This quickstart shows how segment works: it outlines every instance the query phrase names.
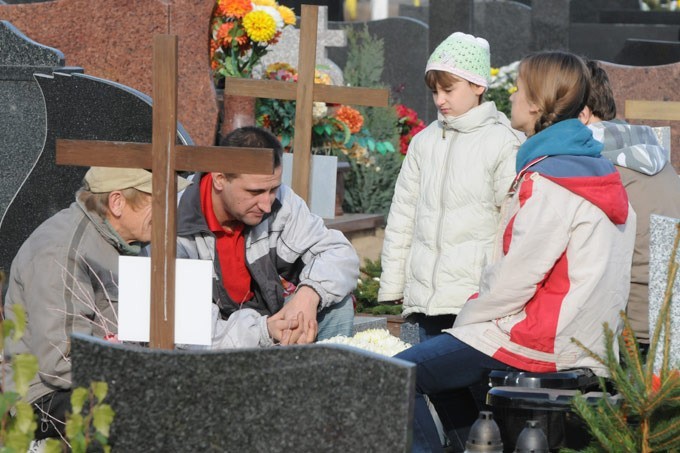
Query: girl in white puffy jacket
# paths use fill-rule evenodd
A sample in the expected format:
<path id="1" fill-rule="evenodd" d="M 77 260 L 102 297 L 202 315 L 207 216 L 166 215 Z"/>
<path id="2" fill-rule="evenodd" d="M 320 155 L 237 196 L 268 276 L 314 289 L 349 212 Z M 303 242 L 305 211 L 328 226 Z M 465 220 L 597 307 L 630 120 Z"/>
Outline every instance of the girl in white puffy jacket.
<path id="1" fill-rule="evenodd" d="M 421 341 L 438 334 L 444 329 L 452 326 L 456 315 L 469 297 L 477 291 L 482 267 L 490 257 L 499 220 L 501 203 L 515 175 L 514 166 L 516 151 L 524 139 L 523 134 L 512 129 L 505 115 L 497 110 L 493 102 L 482 102 L 490 73 L 489 44 L 484 39 L 457 32 L 451 35 L 435 49 L 427 63 L 425 81 L 432 91 L 439 117 L 412 140 L 397 182 L 385 233 L 379 301 L 403 300 L 405 318 L 419 324 Z"/>

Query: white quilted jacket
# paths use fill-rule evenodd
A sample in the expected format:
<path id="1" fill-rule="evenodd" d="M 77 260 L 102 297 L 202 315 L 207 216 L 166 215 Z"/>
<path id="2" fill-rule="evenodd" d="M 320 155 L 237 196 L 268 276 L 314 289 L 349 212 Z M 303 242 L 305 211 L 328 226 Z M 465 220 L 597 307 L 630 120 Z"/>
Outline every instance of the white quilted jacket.
<path id="1" fill-rule="evenodd" d="M 379 301 L 404 299 L 404 316 L 414 313 L 423 313 L 430 316 L 458 313 L 468 297 L 477 292 L 482 268 L 490 257 L 499 220 L 500 206 L 515 176 L 515 158 L 518 147 L 524 140 L 524 135 L 512 129 L 505 115 L 497 111 L 494 102 L 486 102 L 458 117 L 441 117 L 413 138 L 398 178 L 386 228 L 382 256 L 382 270 L 379 295 Z"/>

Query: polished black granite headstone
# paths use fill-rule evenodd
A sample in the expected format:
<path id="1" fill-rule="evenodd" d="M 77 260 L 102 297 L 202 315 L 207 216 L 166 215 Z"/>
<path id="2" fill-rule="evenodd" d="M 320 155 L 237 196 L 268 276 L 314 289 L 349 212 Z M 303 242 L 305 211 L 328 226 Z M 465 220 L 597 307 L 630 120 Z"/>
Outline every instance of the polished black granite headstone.
<path id="1" fill-rule="evenodd" d="M 415 369 L 413 364 L 343 346 L 318 345 L 261 349 L 200 352 L 151 350 L 111 344 L 91 337 L 74 336 L 72 340 L 73 381 L 75 385 L 86 386 L 93 380 L 105 380 L 109 386 L 108 402 L 116 413 L 110 439 L 114 452 L 300 452 L 406 452 L 411 450 L 411 431 L 414 394 Z"/>
<path id="2" fill-rule="evenodd" d="M 619 64 L 633 66 L 651 66 L 671 64 L 680 62 L 680 41 L 664 41 L 633 39 L 627 39 L 623 48 L 616 57 L 613 62 Z"/>
<path id="3" fill-rule="evenodd" d="M 383 41 L 383 45 L 385 57 L 382 78 L 385 87 L 391 90 L 399 102 L 415 110 L 421 119 L 425 121 L 428 107 L 432 102 L 431 94 L 424 82 L 424 72 L 428 57 L 428 28 L 425 23 L 411 18 L 401 17 L 395 17 L 382 20 L 358 23 L 346 22 L 329 22 L 328 29 L 346 29 L 351 28 L 357 31 L 362 31 L 366 27 L 372 36 Z M 328 47 L 327 51 L 328 57 L 340 67 L 344 67 L 347 61 L 348 47 Z M 408 36 L 408 44 L 404 40 L 404 36 Z"/>
<path id="4" fill-rule="evenodd" d="M 9 270 L 11 262 L 25 239 L 45 220 L 71 204 L 75 199 L 75 193 L 80 187 L 87 167 L 57 166 L 55 155 L 56 138 L 83 140 L 102 140 L 151 143 L 152 129 L 152 112 L 150 97 L 123 85 L 83 74 L 71 75 L 56 73 L 52 76 L 42 75 L 35 76 L 43 96 L 46 109 L 47 129 L 43 148 L 33 167 L 9 205 L 4 216 L 0 221 L 0 267 Z M 181 125 L 178 129 L 178 141 L 185 144 L 193 144 Z"/>
<path id="5" fill-rule="evenodd" d="M 41 45 L 33 41 L 7 21 L 0 21 L 0 163 L 0 224 L 10 202 L 35 162 L 42 148 L 46 134 L 46 119 L 44 102 L 38 86 L 33 77 L 34 72 L 51 74 L 55 70 L 67 72 L 83 72 L 80 68 L 64 68 L 64 56 L 59 50 Z"/>

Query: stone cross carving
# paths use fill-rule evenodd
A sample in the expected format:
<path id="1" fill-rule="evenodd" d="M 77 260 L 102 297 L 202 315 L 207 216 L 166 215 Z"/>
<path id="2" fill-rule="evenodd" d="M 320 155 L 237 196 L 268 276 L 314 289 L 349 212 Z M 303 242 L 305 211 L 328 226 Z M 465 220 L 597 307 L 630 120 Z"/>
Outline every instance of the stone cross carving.
<path id="1" fill-rule="evenodd" d="M 151 296 L 150 344 L 152 348 L 172 349 L 174 345 L 174 324 L 176 236 L 176 170 L 195 171 L 226 171 L 230 173 L 273 174 L 273 152 L 269 149 L 235 148 L 176 145 L 177 113 L 177 35 L 155 35 L 154 40 L 153 63 L 153 89 L 152 144 L 96 141 L 57 140 L 56 148 L 57 164 L 64 165 L 120 167 L 127 168 L 151 168 L 153 177 L 152 217 Z"/>
<path id="2" fill-rule="evenodd" d="M 257 80 L 237 78 L 225 78 L 225 94 L 277 99 L 296 100 L 296 106 L 292 187 L 294 191 L 306 201 L 309 201 L 309 189 L 311 158 L 310 154 L 312 133 L 312 109 L 314 101 L 343 104 L 384 107 L 388 106 L 388 89 L 355 88 L 315 84 L 314 80 L 318 14 L 318 6 L 302 5 L 300 33 L 300 49 L 298 63 L 298 79 L 297 84 L 271 80 Z"/>
<path id="3" fill-rule="evenodd" d="M 328 29 L 328 21 L 327 6 L 320 6 L 318 16 L 317 35 L 316 64 L 329 66 L 329 74 L 335 85 L 341 85 L 343 80 L 342 70 L 333 62 L 327 58 L 327 47 L 346 47 L 347 43 L 347 38 L 345 30 L 332 30 Z M 298 56 L 298 52 L 300 44 L 300 30 L 293 27 L 287 27 L 283 29 L 281 36 L 276 44 L 272 46 L 272 50 L 264 55 L 261 60 L 262 65 L 265 69 L 269 64 L 280 62 L 293 62 Z"/>

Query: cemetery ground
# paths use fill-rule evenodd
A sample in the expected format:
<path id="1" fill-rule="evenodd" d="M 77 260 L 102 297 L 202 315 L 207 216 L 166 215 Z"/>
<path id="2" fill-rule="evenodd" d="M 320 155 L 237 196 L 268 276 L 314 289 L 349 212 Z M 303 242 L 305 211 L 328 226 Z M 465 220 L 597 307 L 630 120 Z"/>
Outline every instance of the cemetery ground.
<path id="1" fill-rule="evenodd" d="M 316 82 L 389 89 L 391 108 L 382 110 L 315 101 L 313 96 L 297 104 L 301 91 L 286 99 L 257 100 L 252 120 L 273 130 L 291 148 L 308 146 L 293 143 L 297 108 L 313 119 L 307 139 L 313 155 L 330 152 L 347 165 L 331 198 L 336 204 L 326 225 L 346 233 L 362 259 L 362 277 L 355 295 L 360 309 L 375 309 L 384 219 L 407 140 L 435 117 L 430 96 L 422 81 L 422 71 L 432 47 L 455 29 L 483 36 L 491 42 L 493 67 L 505 67 L 535 49 L 561 47 L 603 61 L 612 79 L 620 118 L 666 128 L 673 164 L 680 169 L 680 118 L 676 115 L 680 64 L 678 12 L 639 12 L 638 1 L 545 0 L 530 2 L 431 0 L 416 7 L 410 1 L 389 2 L 390 18 L 368 22 L 370 2 L 360 1 L 358 22 L 328 22 L 323 14 L 317 19 L 320 29 L 316 51 L 300 49 L 300 30 L 283 30 L 279 46 L 266 52 L 267 63 L 287 63 L 274 71 L 261 70 L 261 78 L 277 82 L 298 76 L 297 90 Z M 70 203 L 85 171 L 81 167 L 55 166 L 57 139 L 153 143 L 153 120 L 152 35 L 178 34 L 177 128 L 166 126 L 178 146 L 214 146 L 228 92 L 216 91 L 206 36 L 215 8 L 215 0 L 129 2 L 125 8 L 94 9 L 88 0 L 56 0 L 48 3 L 0 1 L 0 100 L 14 108 L 0 110 L 0 154 L 6 163 L 0 171 L 0 267 L 6 270 L 21 243 L 39 223 Z M 87 388 L 91 381 L 110 384 L 104 401 L 116 413 L 113 424 L 102 425 L 119 451 L 187 451 L 188 446 L 205 451 L 242 450 L 243 444 L 262 451 L 318 451 L 319 444 L 329 451 L 408 451 L 414 378 L 410 364 L 340 346 L 295 347 L 253 351 L 228 351 L 194 354 L 116 346 L 88 338 L 76 338 L 73 343 L 74 383 Z M 676 222 L 659 218 L 654 225 L 650 293 L 650 323 L 677 332 L 680 287 L 664 300 Z M 658 342 L 665 347 L 650 363 L 639 363 L 633 353 L 627 360 L 629 367 L 645 370 L 636 382 L 638 393 L 626 397 L 647 404 L 662 404 L 661 395 L 677 393 L 678 336 L 660 335 Z M 372 326 L 388 327 L 394 336 L 417 339 L 417 326 L 397 322 L 399 307 L 377 307 L 377 319 L 358 319 L 357 330 Z M 315 55 L 320 74 L 303 73 L 298 54 Z M 507 100 L 509 86 L 499 85 L 497 104 Z M 654 102 L 650 114 L 633 102 Z M 667 308 L 668 324 L 655 324 Z M 98 43 L 116 42 L 103 53 Z M 84 422 L 80 434 L 96 429 Z M 580 411 L 588 421 L 588 408 L 582 405 Z M 51 187 L 49 193 L 37 192 L 37 187 Z M 613 419 L 622 415 L 615 411 L 607 414 Z M 103 395 L 101 388 L 87 396 Z"/>

